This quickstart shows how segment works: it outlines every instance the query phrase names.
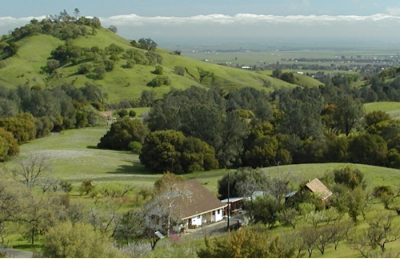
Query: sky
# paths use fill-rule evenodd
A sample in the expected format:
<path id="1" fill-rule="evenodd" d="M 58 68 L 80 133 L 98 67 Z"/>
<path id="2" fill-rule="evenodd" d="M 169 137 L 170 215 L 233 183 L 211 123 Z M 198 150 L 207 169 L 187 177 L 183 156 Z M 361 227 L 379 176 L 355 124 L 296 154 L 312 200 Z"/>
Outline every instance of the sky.
<path id="1" fill-rule="evenodd" d="M 117 0 L 110 1 L 100 0 L 70 0 L 66 1 L 56 0 L 17 0 L 9 1 L 0 0 L 0 34 L 6 34 L 16 27 L 23 26 L 33 18 L 42 19 L 47 15 L 59 14 L 64 9 L 72 16 L 75 8 L 79 8 L 81 16 L 99 17 L 104 28 L 114 24 L 118 29 L 118 34 L 127 39 L 151 38 L 157 42 L 224 41 L 224 40 L 260 42 L 283 39 L 287 41 L 299 41 L 305 39 L 317 42 L 335 40 L 358 43 L 360 41 L 396 45 L 400 38 L 400 1 L 396 0 L 242 0 Z"/>

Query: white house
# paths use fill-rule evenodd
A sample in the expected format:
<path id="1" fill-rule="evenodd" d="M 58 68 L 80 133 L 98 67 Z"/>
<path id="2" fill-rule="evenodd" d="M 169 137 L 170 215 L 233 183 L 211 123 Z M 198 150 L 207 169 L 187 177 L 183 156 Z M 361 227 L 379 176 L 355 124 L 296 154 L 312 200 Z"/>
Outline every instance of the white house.
<path id="1" fill-rule="evenodd" d="M 162 199 L 154 200 L 147 205 L 148 210 L 153 217 L 165 218 L 167 214 L 168 225 L 171 224 L 170 228 L 177 232 L 183 228 L 189 229 L 192 225 L 197 227 L 207 223 L 216 222 L 223 219 L 224 209 L 228 204 L 223 203 L 211 192 L 197 181 L 195 180 L 191 180 L 173 185 L 170 189 L 161 194 Z M 160 224 L 166 224 L 164 221 L 164 223 L 160 222 Z"/>

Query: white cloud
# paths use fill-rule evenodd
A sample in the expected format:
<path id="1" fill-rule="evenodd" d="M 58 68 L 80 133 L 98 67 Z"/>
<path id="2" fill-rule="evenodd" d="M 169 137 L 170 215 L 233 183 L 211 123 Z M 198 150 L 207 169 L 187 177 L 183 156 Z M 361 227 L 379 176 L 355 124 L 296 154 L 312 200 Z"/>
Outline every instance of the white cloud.
<path id="1" fill-rule="evenodd" d="M 6 17 L 0 17 L 0 27 L 3 27 L 14 26 L 13 28 L 20 26 L 22 26 L 28 23 L 33 19 L 41 20 L 45 18 L 45 16 L 33 17 L 34 16 L 28 17 L 15 18 L 13 17 L 8 16 Z"/>
<path id="2" fill-rule="evenodd" d="M 391 20 L 400 21 L 400 17 L 389 14 L 376 14 L 368 16 L 346 15 L 339 15 L 335 16 L 325 15 L 291 15 L 287 16 L 263 15 L 240 13 L 233 16 L 219 14 L 201 15 L 186 17 L 163 16 L 149 17 L 144 17 L 133 14 L 129 15 L 123 15 L 113 16 L 106 18 L 101 18 L 103 23 L 118 25 L 133 25 L 155 24 L 166 25 L 199 24 L 220 24 L 224 25 L 245 24 L 251 24 L 263 22 L 272 23 L 299 23 L 318 24 L 322 22 L 340 22 L 344 21 L 349 22 L 372 21 Z"/>
<path id="3" fill-rule="evenodd" d="M 274 24 L 281 23 L 285 23 L 317 25 L 323 22 L 349 22 L 372 21 L 376 22 L 388 20 L 395 21 L 400 21 L 400 17 L 396 15 L 400 13 L 400 8 L 388 8 L 388 14 L 376 14 L 368 16 L 346 15 L 339 15 L 335 16 L 327 15 L 292 15 L 284 16 L 241 13 L 231 16 L 229 15 L 219 14 L 199 15 L 186 17 L 166 16 L 160 16 L 150 17 L 140 16 L 135 14 L 121 15 L 100 18 L 103 24 L 108 25 L 112 24 L 118 26 L 142 26 L 155 24 L 167 26 L 188 25 L 192 24 L 201 25 L 208 25 L 212 24 L 225 25 L 248 24 L 250 25 L 258 23 L 269 23 Z M 0 26 L 19 25 L 24 25 L 34 18 L 41 20 L 46 16 L 34 17 L 29 17 L 15 18 L 8 16 L 6 17 L 0 17 Z"/>
<path id="4" fill-rule="evenodd" d="M 400 15 L 400 7 L 388 7 L 386 10 L 388 14 L 395 16 L 396 16 Z"/>
<path id="5" fill-rule="evenodd" d="M 129 39 L 137 39 L 141 37 L 152 37 L 156 39 L 169 38 L 176 40 L 186 38 L 199 38 L 204 39 L 213 37 L 218 39 L 234 37 L 246 40 L 258 38 L 264 39 L 290 37 L 296 40 L 301 37 L 309 39 L 313 37 L 322 39 L 331 38 L 357 38 L 386 40 L 390 38 L 400 40 L 400 35 L 393 33 L 393 29 L 400 24 L 400 16 L 396 16 L 394 10 L 391 14 L 376 14 L 367 16 L 351 15 L 291 15 L 285 16 L 241 13 L 234 15 L 215 14 L 190 16 L 186 17 L 166 16 L 145 17 L 134 14 L 112 16 L 100 18 L 104 28 L 113 25 L 117 26 L 120 35 Z M 16 27 L 23 26 L 35 17 L 16 18 L 10 17 L 0 17 L 0 35 L 5 34 Z M 45 16 L 35 18 L 40 20 Z"/>

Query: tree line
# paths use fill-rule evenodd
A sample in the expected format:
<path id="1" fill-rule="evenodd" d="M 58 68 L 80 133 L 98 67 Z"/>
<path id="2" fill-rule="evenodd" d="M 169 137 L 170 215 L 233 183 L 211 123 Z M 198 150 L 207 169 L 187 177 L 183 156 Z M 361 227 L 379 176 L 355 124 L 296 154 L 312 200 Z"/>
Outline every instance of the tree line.
<path id="1" fill-rule="evenodd" d="M 207 90 L 193 86 L 185 90 L 173 89 L 160 99 L 151 98 L 152 102 L 147 102 L 148 91 L 142 93 L 143 101 L 152 106 L 149 113 L 140 127 L 147 127 L 148 131 L 135 132 L 128 129 L 130 135 L 141 134 L 140 140 L 133 138 L 127 139 L 118 147 L 105 147 L 103 138 L 99 143 L 99 147 L 128 150 L 129 142 L 136 141 L 143 146 L 140 158 L 144 165 L 155 172 L 170 171 L 176 173 L 181 173 L 205 169 L 199 164 L 204 164 L 204 157 L 214 156 L 217 161 L 212 168 L 264 167 L 288 164 L 330 162 L 349 162 L 391 167 L 400 167 L 400 150 L 397 144 L 400 132 L 399 121 L 393 119 L 385 112 L 377 111 L 366 114 L 363 105 L 366 100 L 361 97 L 367 92 L 376 93 L 373 87 L 354 88 L 333 85 L 310 88 L 306 87 L 284 88 L 278 89 L 269 94 L 249 87 L 227 92 L 214 86 Z M 190 146 L 182 144 L 184 138 L 191 138 L 195 141 Z M 187 163 L 180 159 L 185 156 L 191 157 L 190 166 L 182 166 Z M 121 143 L 116 135 L 112 141 Z M 186 167 L 194 170 L 182 170 Z M 116 127 L 123 122 L 117 122 Z M 398 81 L 397 77 L 392 83 Z"/>
<path id="2" fill-rule="evenodd" d="M 71 85 L 65 85 L 52 88 L 42 89 L 39 87 L 30 87 L 26 85 L 19 86 L 15 89 L 9 89 L 0 85 L 0 156 L 3 161 L 19 153 L 19 145 L 23 144 L 31 140 L 49 135 L 53 131 L 59 132 L 61 130 L 106 124 L 106 120 L 103 116 L 99 114 L 99 110 L 104 110 L 106 94 L 97 86 L 92 84 L 87 84 L 83 87 L 77 88 Z"/>

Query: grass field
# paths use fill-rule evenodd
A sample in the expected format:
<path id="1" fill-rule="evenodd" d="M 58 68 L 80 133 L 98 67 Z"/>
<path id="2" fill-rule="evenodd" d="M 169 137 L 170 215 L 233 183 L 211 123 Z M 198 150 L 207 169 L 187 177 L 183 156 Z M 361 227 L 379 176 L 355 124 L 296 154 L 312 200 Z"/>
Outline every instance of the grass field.
<path id="1" fill-rule="evenodd" d="M 109 127 L 100 127 L 62 131 L 58 136 L 58 134 L 33 141 L 21 146 L 21 151 L 20 158 L 26 157 L 32 154 L 42 154 L 47 156 L 52 166 L 52 177 L 68 180 L 78 185 L 83 180 L 89 179 L 99 183 L 111 181 L 116 182 L 128 182 L 137 187 L 146 186 L 151 186 L 162 175 L 150 173 L 144 166 L 140 164 L 139 156 L 128 151 L 118 151 L 97 149 L 96 146 L 100 139 L 107 131 Z M 327 163 L 323 164 L 303 164 L 264 168 L 263 170 L 268 174 L 275 175 L 288 172 L 297 178 L 296 184 L 305 180 L 323 176 L 328 171 L 347 166 L 356 167 L 365 174 L 366 181 L 370 187 L 390 183 L 395 184 L 400 182 L 399 176 L 400 170 L 391 168 L 364 165 L 360 165 L 341 163 Z M 209 189 L 216 193 L 217 189 L 217 181 L 228 171 L 220 168 L 219 170 L 201 171 L 183 175 L 187 179 L 197 179 Z M 6 167 L 11 167 L 15 166 L 17 159 L 5 163 Z"/>
<path id="2" fill-rule="evenodd" d="M 364 104 L 364 105 L 366 112 L 367 113 L 373 111 L 377 111 L 379 110 L 387 112 L 393 119 L 400 119 L 400 102 L 374 102 L 372 103 L 368 103 Z"/>
<path id="3" fill-rule="evenodd" d="M 59 134 L 35 140 L 21 146 L 21 152 L 20 157 L 6 163 L 5 166 L 10 168 L 15 167 L 18 160 L 34 154 L 42 154 L 47 157 L 52 169 L 51 177 L 67 180 L 78 186 L 84 180 L 92 180 L 96 183 L 111 182 L 119 182 L 130 183 L 138 188 L 148 186 L 152 186 L 157 179 L 161 177 L 161 174 L 153 174 L 147 171 L 140 163 L 139 156 L 129 151 L 118 151 L 97 149 L 96 146 L 99 142 L 101 137 L 107 132 L 108 127 L 90 128 L 64 131 Z M 225 170 L 216 170 L 205 172 L 197 172 L 183 176 L 187 179 L 198 179 L 214 192 L 216 191 L 217 181 L 223 174 Z M 145 108 L 142 110 L 149 110 Z"/>

